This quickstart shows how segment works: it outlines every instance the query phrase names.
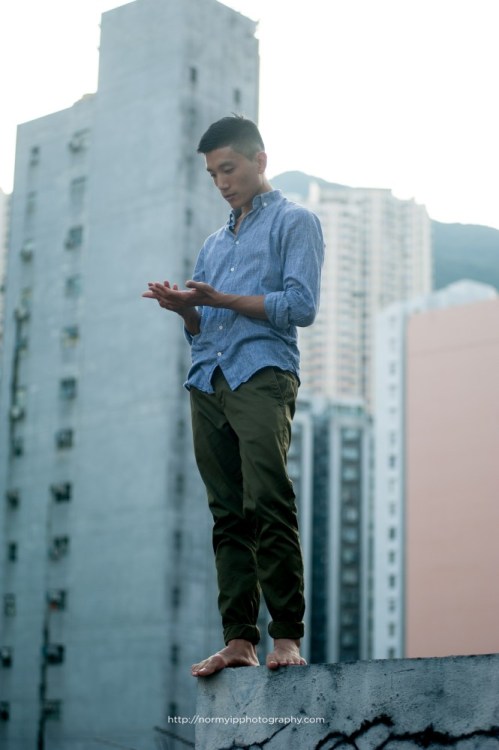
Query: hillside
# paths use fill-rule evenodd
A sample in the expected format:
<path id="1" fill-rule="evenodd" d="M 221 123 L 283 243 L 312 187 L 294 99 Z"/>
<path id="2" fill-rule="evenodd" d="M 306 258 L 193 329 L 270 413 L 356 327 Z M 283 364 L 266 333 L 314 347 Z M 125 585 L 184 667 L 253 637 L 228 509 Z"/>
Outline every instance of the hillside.
<path id="1" fill-rule="evenodd" d="M 433 249 L 434 259 L 434 289 L 440 289 L 455 281 L 465 278 L 493 285 L 499 292 L 499 229 L 479 225 L 449 224 L 432 220 Z M 298 196 L 305 201 L 311 180 L 315 180 L 321 185 L 327 185 L 335 188 L 348 187 L 310 176 L 302 172 L 293 171 L 283 173 L 272 178 L 272 185 L 286 193 Z"/>

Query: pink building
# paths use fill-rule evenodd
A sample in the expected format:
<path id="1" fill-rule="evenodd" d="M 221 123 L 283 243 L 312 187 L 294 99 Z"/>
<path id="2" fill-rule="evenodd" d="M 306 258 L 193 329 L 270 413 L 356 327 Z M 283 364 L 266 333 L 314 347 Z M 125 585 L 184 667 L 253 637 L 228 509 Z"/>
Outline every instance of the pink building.
<path id="1" fill-rule="evenodd" d="M 406 358 L 406 501 L 405 652 L 408 657 L 420 657 L 499 652 L 499 298 L 475 303 L 431 310 L 412 315 L 408 320 Z"/>

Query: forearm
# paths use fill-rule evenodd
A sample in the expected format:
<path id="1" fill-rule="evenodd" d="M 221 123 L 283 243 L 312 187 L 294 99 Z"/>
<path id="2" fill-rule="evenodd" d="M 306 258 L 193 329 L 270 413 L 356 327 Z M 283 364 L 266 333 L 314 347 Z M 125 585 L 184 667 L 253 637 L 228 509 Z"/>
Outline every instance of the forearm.
<path id="1" fill-rule="evenodd" d="M 229 309 L 245 316 L 262 320 L 268 319 L 265 309 L 264 302 L 264 295 L 237 295 L 220 293 L 217 307 Z"/>
<path id="2" fill-rule="evenodd" d="M 200 333 L 200 314 L 198 310 L 194 308 L 189 308 L 178 314 L 181 316 L 184 322 L 184 325 L 189 334 L 196 335 Z"/>

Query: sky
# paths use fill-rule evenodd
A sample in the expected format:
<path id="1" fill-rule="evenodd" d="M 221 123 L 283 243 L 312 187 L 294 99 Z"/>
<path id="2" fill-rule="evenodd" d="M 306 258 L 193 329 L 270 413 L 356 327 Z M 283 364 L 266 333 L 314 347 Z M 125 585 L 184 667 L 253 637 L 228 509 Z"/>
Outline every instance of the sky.
<path id="1" fill-rule="evenodd" d="M 497 0 L 240 0 L 225 0 L 225 4 L 257 21 L 261 64 L 259 123 L 269 157 L 268 176 L 297 169 L 327 180 L 353 186 L 389 188 L 398 198 L 412 198 L 426 206 L 431 217 L 437 221 L 482 224 L 499 228 L 499 99 L 498 95 L 499 47 L 497 40 Z M 96 91 L 100 13 L 125 3 L 114 0 L 7 0 L 0 4 L 0 187 L 8 193 L 12 189 L 16 124 L 69 107 L 85 93 Z"/>

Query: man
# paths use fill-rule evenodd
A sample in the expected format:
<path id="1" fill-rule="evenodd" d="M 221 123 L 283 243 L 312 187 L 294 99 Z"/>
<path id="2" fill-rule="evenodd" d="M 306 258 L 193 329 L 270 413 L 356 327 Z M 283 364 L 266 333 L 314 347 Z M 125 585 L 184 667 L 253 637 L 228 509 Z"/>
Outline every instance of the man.
<path id="1" fill-rule="evenodd" d="M 303 632 L 303 566 L 299 541 L 295 495 L 285 468 L 300 374 L 296 326 L 309 326 L 317 313 L 324 246 L 320 222 L 312 213 L 285 199 L 279 191 L 274 191 L 265 175 L 267 159 L 261 136 L 254 122 L 235 115 L 213 123 L 200 140 L 198 152 L 205 155 L 207 172 L 232 210 L 227 224 L 207 239 L 199 255 L 192 280 L 186 282 L 187 290 L 180 290 L 176 284 L 151 282 L 144 296 L 181 315 L 192 350 L 192 364 L 186 384 L 190 392 L 195 455 L 214 520 L 213 537 L 225 648 L 192 667 L 193 676 L 207 676 L 226 667 L 259 665 L 255 648 L 260 636 L 257 623 L 261 590 L 272 618 L 269 629 L 275 648 L 267 657 L 268 668 L 306 664 L 298 651 Z"/>

